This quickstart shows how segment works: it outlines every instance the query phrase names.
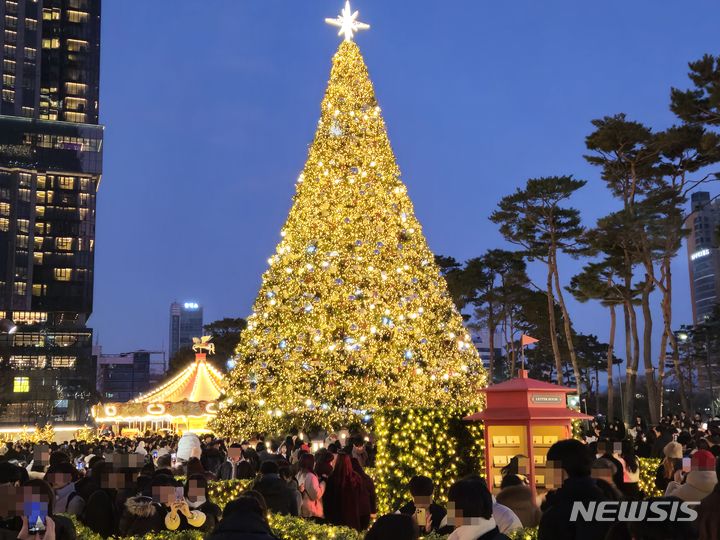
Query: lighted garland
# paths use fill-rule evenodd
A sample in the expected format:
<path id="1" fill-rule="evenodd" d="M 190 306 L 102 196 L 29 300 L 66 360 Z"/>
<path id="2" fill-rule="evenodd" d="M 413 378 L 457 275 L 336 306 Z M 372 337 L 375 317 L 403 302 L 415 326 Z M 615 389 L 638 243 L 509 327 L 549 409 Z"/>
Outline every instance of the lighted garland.
<path id="1" fill-rule="evenodd" d="M 638 487 L 645 497 L 662 497 L 665 493 L 655 486 L 656 473 L 662 459 L 654 458 L 638 458 L 639 466 L 639 476 Z"/>
<path id="2" fill-rule="evenodd" d="M 453 303 L 418 222 L 397 165 L 364 61 L 355 42 L 343 42 L 335 55 L 317 129 L 302 175 L 298 178 L 294 200 L 275 252 L 272 256 L 237 351 L 241 359 L 230 375 L 227 396 L 210 428 L 223 435 L 242 439 L 256 433 L 285 433 L 292 427 L 334 429 L 358 422 L 387 407 L 435 407 L 456 401 L 476 411 L 481 402 L 477 390 L 487 384 L 481 359 Z"/>
<path id="3" fill-rule="evenodd" d="M 484 440 L 481 424 L 464 422 L 462 418 L 472 411 L 454 406 L 448 406 L 429 409 L 397 409 L 385 410 L 376 416 L 377 455 L 374 476 L 378 498 L 378 505 L 381 513 L 395 511 L 408 496 L 407 487 L 410 478 L 415 475 L 423 475 L 432 478 L 435 485 L 435 499 L 440 502 L 446 502 L 449 488 L 459 478 L 472 473 L 484 475 Z"/>

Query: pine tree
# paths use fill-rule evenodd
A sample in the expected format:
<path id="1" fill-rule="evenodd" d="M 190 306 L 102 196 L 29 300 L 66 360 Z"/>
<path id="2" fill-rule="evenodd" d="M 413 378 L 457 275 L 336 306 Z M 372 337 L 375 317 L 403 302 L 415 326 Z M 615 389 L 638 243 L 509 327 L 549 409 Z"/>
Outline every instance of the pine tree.
<path id="1" fill-rule="evenodd" d="M 480 359 L 454 305 L 417 220 L 394 157 L 367 70 L 357 44 L 345 40 L 335 54 L 318 126 L 304 169 L 297 182 L 294 202 L 273 254 L 238 349 L 240 360 L 230 375 L 228 394 L 213 428 L 225 436 L 298 428 L 333 427 L 351 424 L 383 407 L 429 407 L 458 402 L 472 407 L 480 405 L 477 389 L 485 385 L 486 376 Z"/>

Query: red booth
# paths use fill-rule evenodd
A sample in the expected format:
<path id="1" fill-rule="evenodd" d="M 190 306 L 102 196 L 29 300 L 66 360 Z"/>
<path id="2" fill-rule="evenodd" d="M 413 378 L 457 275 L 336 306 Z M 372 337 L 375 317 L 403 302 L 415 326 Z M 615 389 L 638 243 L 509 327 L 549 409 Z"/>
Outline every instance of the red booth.
<path id="1" fill-rule="evenodd" d="M 576 393 L 574 389 L 530 378 L 525 370 L 519 370 L 519 377 L 483 389 L 487 396 L 486 409 L 466 417 L 466 421 L 483 421 L 486 446 L 486 478 L 490 490 L 499 489 L 502 480 L 501 470 L 514 456 L 521 455 L 527 456 L 526 473 L 533 493 L 545 487 L 545 465 L 548 448 L 557 441 L 572 438 L 572 421 L 576 419 L 591 419 L 592 417 L 567 407 L 567 394 Z"/>

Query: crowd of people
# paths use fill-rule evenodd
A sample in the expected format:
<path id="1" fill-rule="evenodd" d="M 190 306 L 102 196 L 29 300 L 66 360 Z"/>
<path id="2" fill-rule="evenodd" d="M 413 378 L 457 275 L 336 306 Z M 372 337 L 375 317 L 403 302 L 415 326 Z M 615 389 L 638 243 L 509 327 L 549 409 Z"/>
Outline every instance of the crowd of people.
<path id="1" fill-rule="evenodd" d="M 74 441 L 51 443 L 8 442 L 0 453 L 0 537 L 27 540 L 42 532 L 45 540 L 75 540 L 76 534 L 70 515 L 100 536 L 137 536 L 160 531 L 198 530 L 211 540 L 237 539 L 270 540 L 275 538 L 268 522 L 268 513 L 297 516 L 316 522 L 347 526 L 365 532 L 366 540 L 413 540 L 423 533 L 449 534 L 449 540 L 505 540 L 517 529 L 538 527 L 539 540 L 600 539 L 624 540 L 674 538 L 710 540 L 720 539 L 720 422 L 705 423 L 683 415 L 665 417 L 660 425 L 648 429 L 640 417 L 629 429 L 621 422 L 592 422 L 582 440 L 559 441 L 548 450 L 544 491 L 537 497 L 528 483 L 526 457 L 516 455 L 503 470 L 501 489 L 494 496 L 481 476 L 468 476 L 451 485 L 445 505 L 432 499 L 437 488 L 430 477 L 416 476 L 409 481 L 406 501 L 391 514 L 379 516 L 373 479 L 364 470 L 374 465 L 375 449 L 365 436 L 329 437 L 318 449 L 295 435 L 279 441 L 260 438 L 229 444 L 210 435 L 150 435 L 129 438 L 108 436 L 90 442 Z M 571 519 L 575 503 L 648 500 L 640 486 L 638 457 L 661 457 L 654 484 L 664 495 L 650 500 L 696 503 L 697 520 L 653 522 L 647 518 L 632 522 Z M 244 479 L 248 488 L 221 509 L 209 494 L 209 481 Z"/>

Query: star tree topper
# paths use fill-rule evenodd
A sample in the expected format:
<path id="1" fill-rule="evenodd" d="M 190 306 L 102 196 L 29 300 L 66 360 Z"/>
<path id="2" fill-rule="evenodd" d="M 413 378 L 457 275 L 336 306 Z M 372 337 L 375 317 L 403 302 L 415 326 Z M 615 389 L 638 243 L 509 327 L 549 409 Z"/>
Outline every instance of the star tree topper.
<path id="1" fill-rule="evenodd" d="M 366 30 L 370 28 L 369 24 L 357 21 L 359 11 L 352 12 L 349 0 L 346 0 L 345 5 L 340 14 L 337 18 L 325 18 L 326 23 L 340 28 L 338 35 L 344 35 L 344 41 L 352 41 L 354 33 L 360 30 Z"/>

